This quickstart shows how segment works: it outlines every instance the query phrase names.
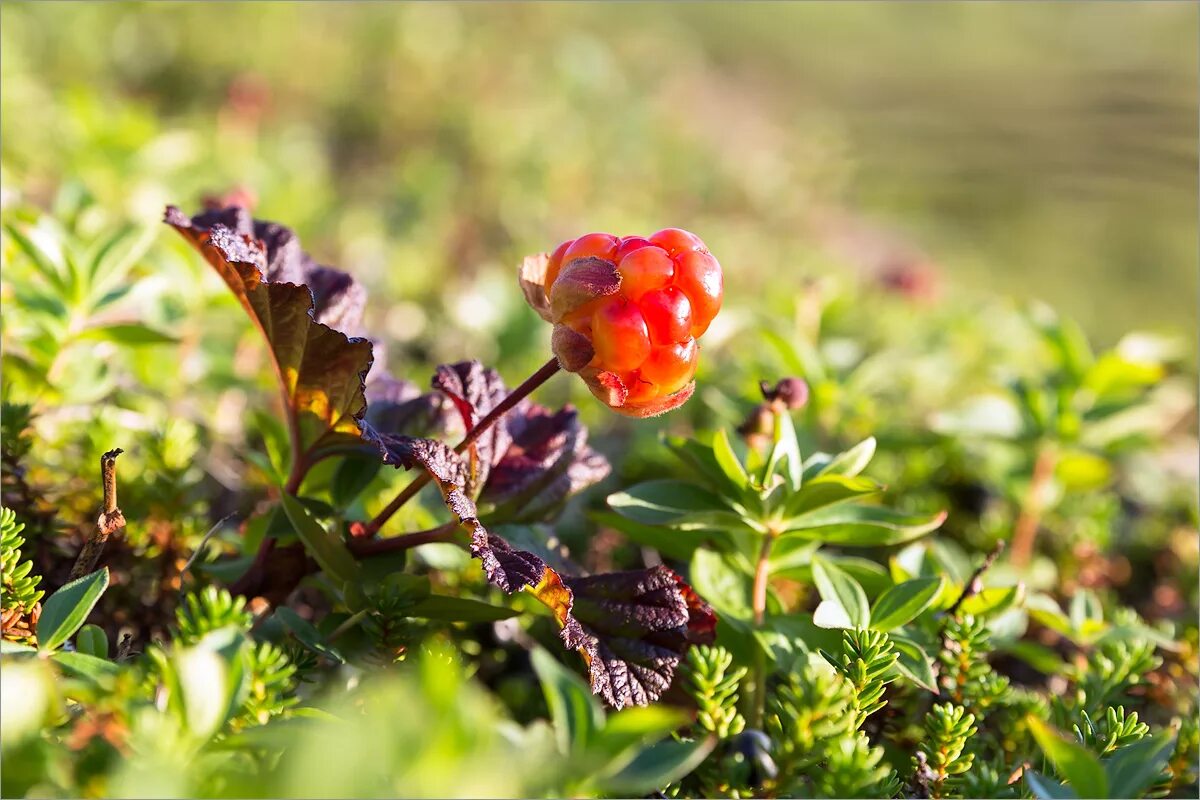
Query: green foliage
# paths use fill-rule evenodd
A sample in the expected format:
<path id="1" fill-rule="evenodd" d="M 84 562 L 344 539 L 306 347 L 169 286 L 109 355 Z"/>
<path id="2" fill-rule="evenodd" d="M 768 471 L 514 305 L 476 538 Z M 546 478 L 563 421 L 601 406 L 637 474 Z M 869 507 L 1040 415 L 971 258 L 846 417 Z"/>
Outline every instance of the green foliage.
<path id="1" fill-rule="evenodd" d="M 0 412 L 3 553 L 3 796 L 383 796 L 962 797 L 1196 796 L 1196 548 L 1194 343 L 1123 328 L 1188 320 L 1177 270 L 1194 245 L 1194 220 L 1156 190 L 1190 195 L 1177 168 L 1187 149 L 1118 111 L 1095 81 L 1145 97 L 1163 125 L 1188 105 L 1170 76 L 1190 71 L 1178 14 L 1156 15 L 1154 35 L 1130 36 L 1134 11 L 1088 17 L 1066 73 L 1014 31 L 1056 28 L 1054 9 L 863 15 L 805 8 L 647 7 L 612 37 L 614 11 L 568 4 L 542 12 L 422 4 L 297 12 L 283 6 L 4 6 L 0 236 L 4 405 Z M 698 630 L 680 623 L 642 635 L 641 622 L 687 601 L 659 585 L 641 595 L 585 598 L 615 633 L 585 683 L 564 617 L 535 600 L 558 573 L 530 571 L 538 586 L 510 595 L 486 581 L 465 530 L 446 527 L 447 482 L 414 497 L 374 536 L 362 527 L 416 474 L 384 470 L 374 449 L 317 431 L 298 405 L 345 432 L 364 377 L 369 423 L 384 434 L 433 436 L 453 448 L 472 416 L 422 392 L 433 365 L 475 356 L 514 382 L 546 359 L 546 331 L 521 303 L 510 273 L 518 259 L 599 224 L 643 233 L 647 219 L 696 229 L 726 266 L 726 308 L 706 336 L 695 398 L 662 420 L 614 421 L 577 380 L 554 380 L 531 399 L 552 409 L 575 404 L 579 420 L 511 448 L 508 466 L 544 472 L 503 502 L 472 492 L 492 464 L 483 439 L 460 458 L 481 520 L 521 520 L 498 535 L 564 574 L 602 574 L 664 563 L 717 610 L 716 645 L 687 646 Z M 243 299 L 179 241 L 153 231 L 165 201 L 193 204 L 211 191 L 296 227 L 317 263 L 344 263 L 372 297 L 360 319 L 352 301 L 318 321 L 359 340 L 354 361 L 313 357 L 307 290 L 247 319 Z M 896 96 L 935 96 L 982 125 L 1049 119 L 1012 165 L 994 145 L 946 149 L 923 121 L 919 149 L 894 160 L 896 131 L 846 109 L 877 108 L 878 77 L 828 61 L 847 47 L 795 48 L 795 31 L 820 41 L 874 41 L 891 65 L 916 41 L 923 65 L 965 62 L 984 87 L 1026 72 L 1056 79 L 1020 82 L 1029 115 L 928 81 L 951 70 L 892 71 Z M 99 572 L 61 589 L 82 537 L 95 528 L 99 454 L 125 447 L 118 483 L 127 531 L 107 544 Z M 1135 202 L 1046 203 L 1043 188 L 1061 181 L 1036 156 L 1048 140 L 1081 159 L 1097 202 L 1118 184 Z M 669 683 L 662 703 L 608 712 L 589 685 L 602 676 L 643 685 Z M 928 251 L 920 254 L 864 217 L 881 197 L 898 198 Z M 613 464 L 605 488 L 569 499 L 581 483 L 577 454 L 592 446 Z M 970 290 L 970 275 L 986 276 L 986 289 L 1050 295 L 1084 319 Z M 1112 34 L 1157 70 L 1110 73 Z M 803 382 L 807 403 L 753 394 L 761 379 Z M 800 69 L 816 93 L 796 101 L 772 78 Z M 212 30 L 270 30 L 249 49 Z M 1011 557 L 1017 527 L 1037 533 L 1026 559 Z M 1152 141 L 1126 165 L 1112 142 Z M 1069 106 L 1089 116 L 1083 129 L 1045 110 Z M 941 165 L 907 184 L 892 166 Z M 982 561 L 1000 539 L 1011 545 L 994 563 Z M 294 52 L 313 67 L 298 81 Z"/>
<path id="2" fill-rule="evenodd" d="M 746 721 L 737 709 L 739 684 L 745 677 L 748 670 L 744 667 L 733 668 L 734 659 L 731 653 L 721 647 L 700 646 L 689 649 L 683 668 L 684 687 L 697 706 L 697 725 L 703 730 L 725 739 L 742 732 Z"/>
<path id="3" fill-rule="evenodd" d="M 975 717 L 960 706 L 951 703 L 935 704 L 926 716 L 924 726 L 925 737 L 918 745 L 918 756 L 913 760 L 918 784 L 927 787 L 930 797 L 937 798 L 956 796 L 955 780 L 971 768 L 975 755 L 964 751 L 969 740 L 976 732 Z"/>
<path id="4" fill-rule="evenodd" d="M 177 633 L 176 639 L 185 644 L 194 644 L 212 631 L 229 627 L 245 630 L 252 622 L 252 614 L 246 607 L 246 598 L 242 596 L 233 597 L 228 590 L 209 585 L 199 592 L 189 592 L 175 612 Z"/>
<path id="5" fill-rule="evenodd" d="M 852 685 L 836 672 L 816 663 L 802 663 L 782 678 L 769 698 L 766 728 L 775 746 L 774 756 L 779 765 L 779 783 L 787 794 L 797 794 L 819 771 L 829 745 L 856 738 L 856 694 Z"/>
<path id="6" fill-rule="evenodd" d="M 37 587 L 42 579 L 33 572 L 33 562 L 27 559 L 23 560 L 21 550 L 26 541 L 21 535 L 24 525 L 16 520 L 15 512 L 7 508 L 0 508 L 0 604 L 4 619 L 4 638 L 19 642 L 33 642 L 31 621 L 35 622 L 39 603 L 45 592 Z"/>
<path id="7" fill-rule="evenodd" d="M 1080 710 L 1081 722 L 1073 725 L 1072 729 L 1076 737 L 1083 746 L 1102 757 L 1119 748 L 1140 740 L 1149 733 L 1149 726 L 1139 721 L 1137 712 L 1132 712 L 1127 717 L 1124 706 L 1116 708 L 1109 706 L 1100 720 L 1095 724 L 1085 710 Z"/>
<path id="8" fill-rule="evenodd" d="M 980 718 L 1005 695 L 1009 687 L 1009 679 L 991 668 L 987 656 L 993 649 L 989 642 L 991 635 L 984 621 L 966 613 L 960 618 L 948 619 L 944 631 L 944 645 L 938 656 L 942 665 L 941 682 L 944 691 L 953 703 L 966 707 Z"/>
<path id="9" fill-rule="evenodd" d="M 854 691 L 857 725 L 884 706 L 883 696 L 887 684 L 896 679 L 892 669 L 899 657 L 887 633 L 859 628 L 842 632 L 842 651 L 839 657 L 822 651 L 822 655 L 849 683 Z"/>

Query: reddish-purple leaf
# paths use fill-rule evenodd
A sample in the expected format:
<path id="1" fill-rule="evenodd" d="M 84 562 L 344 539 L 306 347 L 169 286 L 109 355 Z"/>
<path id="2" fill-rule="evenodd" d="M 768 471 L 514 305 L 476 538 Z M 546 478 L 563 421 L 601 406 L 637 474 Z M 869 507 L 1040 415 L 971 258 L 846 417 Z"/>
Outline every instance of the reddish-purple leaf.
<path id="1" fill-rule="evenodd" d="M 373 360 L 371 342 L 359 337 L 365 295 L 352 278 L 318 264 L 302 250 L 294 232 L 280 225 L 253 220 L 247 210 L 236 207 L 207 211 L 191 219 L 174 207 L 168 207 L 164 220 L 193 245 L 225 281 L 264 335 L 284 395 L 298 450 L 294 458 L 317 447 L 357 438 L 362 432 L 360 424 L 366 407 L 364 385 Z"/>
<path id="2" fill-rule="evenodd" d="M 711 642 L 716 620 L 715 613 L 670 569 L 659 566 L 643 570 L 604 574 L 579 578 L 567 577 L 562 580 L 573 596 L 572 616 L 578 623 L 582 638 L 575 644 L 587 661 L 593 690 L 615 708 L 652 703 L 669 688 L 680 659 L 692 642 Z"/>
<path id="3" fill-rule="evenodd" d="M 537 404 L 525 403 L 505 417 L 512 443 L 495 465 L 480 497 L 480 501 L 491 505 L 487 518 L 508 521 L 535 521 L 543 519 L 572 495 L 600 481 L 609 474 L 610 468 L 605 458 L 587 446 L 587 429 L 579 420 L 576 410 L 569 406 L 555 412 Z"/>
<path id="4" fill-rule="evenodd" d="M 438 366 L 432 381 L 433 388 L 442 393 L 452 401 L 460 415 L 464 434 L 470 432 L 480 420 L 506 397 L 508 390 L 496 370 L 484 367 L 477 361 L 466 361 Z M 474 496 L 487 480 L 494 462 L 507 450 L 511 441 L 508 431 L 508 416 L 484 432 L 471 446 L 470 492 Z"/>
<path id="5" fill-rule="evenodd" d="M 489 582 L 510 593 L 526 589 L 550 609 L 561 627 L 560 637 L 568 648 L 579 650 L 588 665 L 592 689 L 616 708 L 653 702 L 669 688 L 678 662 L 691 643 L 712 641 L 716 616 L 678 575 L 665 567 L 576 578 L 561 575 L 533 553 L 515 548 L 480 524 L 477 508 L 467 492 L 468 466 L 458 454 L 442 442 L 368 431 L 368 438 L 377 444 L 386 463 L 405 468 L 424 467 L 440 489 L 446 506 L 471 533 L 471 554 L 480 560 Z M 516 438 L 545 445 L 554 432 L 562 433 L 564 419 L 571 419 L 572 411 L 561 412 L 557 423 L 542 409 L 534 419 L 524 418 L 516 427 Z"/>

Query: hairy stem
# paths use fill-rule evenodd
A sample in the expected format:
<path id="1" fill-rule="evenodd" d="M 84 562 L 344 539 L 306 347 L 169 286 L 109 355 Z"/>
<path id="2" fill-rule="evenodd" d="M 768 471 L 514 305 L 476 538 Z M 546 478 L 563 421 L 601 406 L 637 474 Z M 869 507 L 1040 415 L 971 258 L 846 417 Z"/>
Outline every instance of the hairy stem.
<path id="1" fill-rule="evenodd" d="M 117 505 L 116 458 L 124 452 L 119 447 L 101 455 L 101 468 L 103 492 L 103 509 L 98 518 L 96 528 L 86 541 L 69 575 L 69 582 L 93 572 L 102 552 L 105 544 L 111 535 L 123 531 L 126 523 L 123 514 Z"/>
<path id="2" fill-rule="evenodd" d="M 1012 540 L 1011 561 L 1015 567 L 1025 567 L 1033 556 L 1034 545 L 1043 512 L 1043 498 L 1056 466 L 1056 455 L 1050 444 L 1044 444 L 1039 447 L 1033 468 L 1030 484 L 1015 525 Z"/>
<path id="3" fill-rule="evenodd" d="M 516 405 L 560 370 L 560 365 L 556 358 L 552 358 L 511 392 L 468 431 L 462 441 L 456 446 L 455 452 L 462 453 Z M 367 536 L 375 535 L 386 522 L 430 481 L 429 473 L 423 472 L 411 482 L 378 514 L 364 526 L 363 533 Z"/>

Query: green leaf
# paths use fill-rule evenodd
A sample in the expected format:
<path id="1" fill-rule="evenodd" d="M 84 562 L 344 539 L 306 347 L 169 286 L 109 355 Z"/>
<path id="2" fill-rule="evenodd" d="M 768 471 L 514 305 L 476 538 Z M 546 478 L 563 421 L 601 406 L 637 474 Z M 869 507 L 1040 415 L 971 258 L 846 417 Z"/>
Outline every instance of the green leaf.
<path id="1" fill-rule="evenodd" d="M 109 341 L 127 346 L 172 344 L 178 342 L 177 338 L 144 325 L 136 323 L 113 323 L 109 324 L 94 325 L 81 330 L 77 335 L 78 339 L 86 341 Z"/>
<path id="2" fill-rule="evenodd" d="M 1052 649 L 1038 643 L 1026 640 L 1019 640 L 1003 647 L 1006 651 L 1038 671 L 1046 675 L 1066 674 L 1070 666 Z"/>
<path id="3" fill-rule="evenodd" d="M 517 615 L 517 611 L 507 607 L 492 605 L 478 600 L 444 595 L 431 595 L 410 608 L 406 613 L 413 617 L 451 621 L 476 622 L 487 622 L 510 618 Z"/>
<path id="4" fill-rule="evenodd" d="M 202 740 L 206 740 L 218 731 L 240 706 L 247 686 L 246 661 L 243 657 L 243 648 L 249 642 L 243 633 L 233 628 L 224 628 L 206 634 L 195 646 L 177 651 L 170 657 L 170 666 L 178 692 L 178 708 L 182 713 L 190 733 Z"/>
<path id="5" fill-rule="evenodd" d="M 0 654 L 5 655 L 16 655 L 34 653 L 38 652 L 35 647 L 11 641 L 3 638 L 0 642 Z"/>
<path id="6" fill-rule="evenodd" d="M 1157 782 L 1174 752 L 1175 736 L 1162 732 L 1120 748 L 1104 764 L 1109 787 L 1109 798 L 1142 797 Z"/>
<path id="7" fill-rule="evenodd" d="M 761 485 L 770 486 L 770 479 L 777 471 L 782 464 L 786 470 L 785 477 L 788 485 L 792 491 L 798 491 L 802 485 L 803 475 L 803 460 L 801 455 L 794 425 L 790 413 L 785 411 L 774 415 L 773 444 L 762 474 Z"/>
<path id="8" fill-rule="evenodd" d="M 1024 773 L 1024 777 L 1034 796 L 1039 800 L 1077 800 L 1077 795 L 1067 787 L 1056 781 L 1027 768 Z"/>
<path id="9" fill-rule="evenodd" d="M 72 294 L 71 285 L 66 275 L 61 244 L 58 240 L 59 235 L 55 230 L 42 225 L 27 230 L 15 225 L 7 225 L 6 229 L 22 252 L 27 256 L 40 274 L 55 290 L 61 296 L 66 297 Z"/>
<path id="10" fill-rule="evenodd" d="M 714 491 L 723 493 L 736 491 L 736 486 L 730 483 L 723 469 L 717 460 L 713 447 L 695 439 L 682 437 L 665 437 L 664 442 L 674 455 L 687 465 L 696 477 Z"/>
<path id="11" fill-rule="evenodd" d="M 350 581 L 358 575 L 359 569 L 356 561 L 342 541 L 326 531 L 303 503 L 285 492 L 281 497 L 281 505 L 297 535 L 324 571 L 340 583 Z"/>
<path id="12" fill-rule="evenodd" d="M 602 781 L 602 790 L 605 794 L 629 797 L 642 796 L 681 779 L 698 767 L 715 747 L 715 739 L 710 737 L 687 742 L 667 739 L 644 749 L 635 756 L 633 760 L 617 773 Z"/>
<path id="13" fill-rule="evenodd" d="M 76 638 L 76 648 L 78 652 L 93 656 L 100 659 L 108 659 L 109 642 L 105 633 L 99 626 L 88 624 L 81 628 Z"/>
<path id="14" fill-rule="evenodd" d="M 721 614 L 730 616 L 736 619 L 747 620 L 752 616 L 749 576 L 733 568 L 721 554 L 705 549 L 698 549 L 693 555 L 690 565 L 689 576 L 693 587 L 697 593 L 716 608 Z"/>
<path id="15" fill-rule="evenodd" d="M 961 606 L 961 612 L 980 618 L 996 615 L 1020 603 L 1024 595 L 1024 584 L 1018 584 L 1013 586 L 988 588 L 964 600 Z"/>
<path id="16" fill-rule="evenodd" d="M 67 674 L 73 677 L 99 683 L 120 673 L 121 667 L 117 664 L 104 658 L 81 652 L 59 651 L 51 654 L 51 659 L 60 665 Z"/>
<path id="17" fill-rule="evenodd" d="M 862 587 L 847 573 L 829 561 L 819 556 L 814 556 L 812 560 L 813 578 L 823 602 L 821 605 L 830 604 L 822 616 L 822 620 L 816 623 L 822 627 L 856 627 L 867 628 L 870 624 L 870 611 L 868 601 Z M 844 616 L 845 625 L 823 624 L 843 621 Z"/>
<path id="18" fill-rule="evenodd" d="M 66 584 L 45 601 L 37 627 L 37 634 L 40 652 L 54 651 L 76 633 L 108 586 L 109 580 L 109 570 L 105 567 L 90 574 Z"/>
<path id="19" fill-rule="evenodd" d="M 943 578 L 919 578 L 894 585 L 885 591 L 877 600 L 871 611 L 872 627 L 882 631 L 888 631 L 906 624 L 914 619 L 930 605 L 942 588 Z"/>
<path id="20" fill-rule="evenodd" d="M 1060 735 L 1035 716 L 1026 716 L 1027 725 L 1048 759 L 1052 762 L 1058 773 L 1071 787 L 1079 798 L 1108 798 L 1108 781 L 1103 767 L 1098 759 L 1084 747 Z"/>
<path id="21" fill-rule="evenodd" d="M 337 649 L 328 643 L 318 629 L 309 622 L 301 617 L 292 609 L 282 605 L 275 610 L 274 616 L 295 635 L 298 641 L 313 652 L 326 657 L 338 663 L 345 663 L 345 659 Z"/>
<path id="22" fill-rule="evenodd" d="M 937 529 L 944 521 L 947 513 L 943 512 L 930 516 L 906 514 L 878 506 L 839 505 L 815 511 L 789 521 L 783 536 L 796 536 L 825 543 L 864 547 L 896 544 L 910 541 Z"/>
<path id="23" fill-rule="evenodd" d="M 381 459 L 375 454 L 368 456 L 352 455 L 345 458 L 339 463 L 335 472 L 330 490 L 332 502 L 337 509 L 344 511 L 370 484 L 383 467 Z"/>
<path id="24" fill-rule="evenodd" d="M 636 485 L 625 491 L 608 496 L 608 505 L 619 514 L 636 522 L 653 525 L 669 525 L 697 512 L 728 512 L 729 510 L 717 496 L 694 484 L 678 480 L 655 480 Z"/>
<path id="25" fill-rule="evenodd" d="M 603 714 L 599 705 L 594 699 L 589 689 L 579 677 L 567 669 L 545 650 L 539 647 L 532 652 L 531 659 L 534 670 L 540 681 L 551 716 L 560 754 L 567 757 L 584 753 L 590 741 L 595 738 L 603 722 Z"/>
<path id="26" fill-rule="evenodd" d="M 712 531 L 684 533 L 676 529 L 636 522 L 611 511 L 593 511 L 589 516 L 599 524 L 611 527 L 619 531 L 633 542 L 656 549 L 666 558 L 685 562 L 690 560 L 694 552 L 708 540 L 713 539 L 721 545 L 728 545 L 728 536 L 722 532 Z"/>
<path id="27" fill-rule="evenodd" d="M 875 454 L 877 443 L 875 437 L 870 437 L 836 456 L 820 471 L 820 475 L 839 475 L 845 477 L 853 477 L 859 475 L 871 461 Z"/>
<path id="28" fill-rule="evenodd" d="M 749 486 L 749 477 L 742 463 L 734 451 L 725 429 L 721 429 L 714 435 L 713 444 L 713 456 L 726 478 L 741 491 Z"/>
<path id="29" fill-rule="evenodd" d="M 823 474 L 804 484 L 800 490 L 789 497 L 784 507 L 784 513 L 789 517 L 797 517 L 817 509 L 859 498 L 877 494 L 882 491 L 882 487 L 871 479 L 828 474 Z"/>
<path id="30" fill-rule="evenodd" d="M 893 644 L 898 656 L 894 667 L 899 673 L 927 691 L 937 694 L 936 677 L 933 672 L 931 659 L 925 651 L 916 641 L 900 634 L 890 633 L 889 638 Z"/>

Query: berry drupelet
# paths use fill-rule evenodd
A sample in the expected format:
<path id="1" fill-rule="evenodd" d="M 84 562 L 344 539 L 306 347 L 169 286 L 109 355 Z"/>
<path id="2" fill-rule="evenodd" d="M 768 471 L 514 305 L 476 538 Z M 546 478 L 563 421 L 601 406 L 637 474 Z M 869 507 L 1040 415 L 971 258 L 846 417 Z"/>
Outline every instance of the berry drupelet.
<path id="1" fill-rule="evenodd" d="M 563 243 L 534 270 L 523 268 L 522 278 L 531 303 L 555 326 L 554 351 L 563 367 L 580 374 L 596 396 L 619 412 L 632 416 L 653 416 L 678 406 L 691 395 L 698 356 L 697 339 L 705 332 L 721 307 L 723 288 L 721 267 L 698 237 L 680 229 L 666 229 L 645 237 L 591 233 Z"/>

